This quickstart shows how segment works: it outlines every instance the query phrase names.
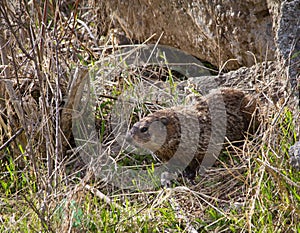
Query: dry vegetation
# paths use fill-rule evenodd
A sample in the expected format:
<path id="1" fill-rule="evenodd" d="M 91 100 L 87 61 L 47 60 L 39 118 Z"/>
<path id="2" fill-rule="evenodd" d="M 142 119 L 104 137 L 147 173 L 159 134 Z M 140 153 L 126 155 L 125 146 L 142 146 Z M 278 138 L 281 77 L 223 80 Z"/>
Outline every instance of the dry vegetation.
<path id="1" fill-rule="evenodd" d="M 272 102 L 272 89 L 254 91 L 266 99 L 261 108 L 263 122 L 254 138 L 248 140 L 241 146 L 232 148 L 223 155 L 215 167 L 209 169 L 205 175 L 197 177 L 195 186 L 184 179 L 180 179 L 174 183 L 173 188 L 162 189 L 158 185 L 150 190 L 121 189 L 96 176 L 77 150 L 71 132 L 72 118 L 68 109 L 73 107 L 77 89 L 90 71 L 96 69 L 105 79 L 96 80 L 100 93 L 95 123 L 106 152 L 114 156 L 113 160 L 122 165 L 138 168 L 147 167 L 150 176 L 158 162 L 150 156 L 142 157 L 122 151 L 116 144 L 110 128 L 110 113 L 118 96 L 138 84 L 135 77 L 156 79 L 163 76 L 161 83 L 168 83 L 171 90 L 154 103 L 151 99 L 147 102 L 140 102 L 131 115 L 133 120 L 142 116 L 145 112 L 181 101 L 174 85 L 176 73 L 158 69 L 125 71 L 108 58 L 117 48 L 118 41 L 113 34 L 112 23 L 97 11 L 102 4 L 92 1 L 62 1 L 59 5 L 52 1 L 10 1 L 2 0 L 0 7 L 0 43 L 1 47 L 0 92 L 0 232 L 198 232 L 300 232 L 300 174 L 289 166 L 288 148 L 298 139 L 299 127 L 299 108 L 290 94 L 281 96 L 277 103 Z M 276 78 L 285 80 L 285 73 L 283 68 Z M 166 104 L 165 99 L 172 91 L 175 97 Z M 267 82 L 260 86 L 269 86 Z M 256 71 L 264 78 L 261 71 Z M 138 95 L 129 97 L 136 99 Z"/>

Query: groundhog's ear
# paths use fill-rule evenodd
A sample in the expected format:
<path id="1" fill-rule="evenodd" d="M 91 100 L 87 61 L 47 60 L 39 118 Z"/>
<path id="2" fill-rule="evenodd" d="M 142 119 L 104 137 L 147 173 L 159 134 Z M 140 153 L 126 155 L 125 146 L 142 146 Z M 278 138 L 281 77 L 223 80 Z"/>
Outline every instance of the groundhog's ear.
<path id="1" fill-rule="evenodd" d="M 161 117 L 160 120 L 164 125 L 167 125 L 169 122 L 168 118 L 166 117 Z"/>

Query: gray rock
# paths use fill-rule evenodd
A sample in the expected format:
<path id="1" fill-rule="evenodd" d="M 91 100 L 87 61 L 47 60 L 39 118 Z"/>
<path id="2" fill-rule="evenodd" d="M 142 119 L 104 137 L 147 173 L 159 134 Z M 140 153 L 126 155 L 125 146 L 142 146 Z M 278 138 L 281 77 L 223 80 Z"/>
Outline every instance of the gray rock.
<path id="1" fill-rule="evenodd" d="M 255 0 L 243 1 L 225 0 L 221 1 L 215 0 L 198 0 L 194 1 L 180 0 L 160 1 L 136 0 L 128 1 L 110 0 L 105 2 L 103 9 L 107 9 L 106 15 L 111 17 L 116 27 L 122 28 L 128 37 L 141 41 L 145 41 L 151 37 L 150 43 L 155 43 L 159 40 L 159 44 L 169 45 L 180 49 L 203 60 L 207 61 L 218 67 L 223 67 L 226 62 L 226 69 L 234 69 L 244 66 L 251 66 L 258 62 L 275 59 L 276 46 L 275 41 L 275 33 L 273 23 L 273 17 L 267 0 Z M 276 1 L 272 6 L 279 10 L 280 2 Z"/>
<path id="2" fill-rule="evenodd" d="M 279 26 L 277 32 L 277 44 L 279 51 L 280 55 L 284 58 L 289 68 L 289 74 L 292 87 L 295 87 L 297 84 L 297 79 L 299 82 L 300 62 L 300 0 L 292 0 L 284 1 L 281 6 L 281 12 L 279 16 Z"/>
<path id="3" fill-rule="evenodd" d="M 294 169 L 299 171 L 300 169 L 300 141 L 296 142 L 293 146 L 292 145 L 289 151 L 290 159 L 290 163 L 291 165 Z"/>

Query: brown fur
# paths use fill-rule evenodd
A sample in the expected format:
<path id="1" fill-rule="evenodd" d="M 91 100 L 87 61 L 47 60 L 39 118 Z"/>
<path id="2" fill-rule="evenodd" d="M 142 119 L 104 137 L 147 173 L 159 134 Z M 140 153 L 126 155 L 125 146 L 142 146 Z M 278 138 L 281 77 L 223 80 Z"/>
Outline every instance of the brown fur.
<path id="1" fill-rule="evenodd" d="M 148 149 L 152 151 L 163 161 L 167 161 L 173 157 L 176 151 L 180 149 L 179 163 L 184 163 L 190 153 L 194 153 L 194 159 L 190 162 L 189 167 L 190 171 L 195 172 L 201 163 L 208 149 L 210 143 L 214 147 L 214 142 L 211 141 L 212 136 L 212 122 L 215 127 L 215 135 L 222 134 L 222 142 L 225 136 L 230 143 L 244 139 L 245 132 L 249 132 L 253 133 L 256 130 L 258 122 L 258 115 L 256 110 L 257 104 L 255 100 L 250 95 L 245 95 L 242 91 L 229 88 L 218 90 L 216 90 L 203 97 L 196 98 L 196 103 L 190 106 L 178 106 L 157 111 L 145 117 L 135 124 L 129 132 L 127 136 L 128 141 L 139 147 Z M 196 139 L 198 143 L 196 151 L 192 152 L 191 149 Z M 224 136 L 219 130 L 225 123 L 227 127 L 223 126 L 226 132 Z M 182 127 L 186 127 L 185 138 L 182 138 Z M 224 116 L 224 107 L 222 111 L 222 103 L 226 110 L 226 119 Z M 180 143 L 184 143 L 183 147 L 179 147 Z M 196 131 L 200 135 L 194 135 Z"/>

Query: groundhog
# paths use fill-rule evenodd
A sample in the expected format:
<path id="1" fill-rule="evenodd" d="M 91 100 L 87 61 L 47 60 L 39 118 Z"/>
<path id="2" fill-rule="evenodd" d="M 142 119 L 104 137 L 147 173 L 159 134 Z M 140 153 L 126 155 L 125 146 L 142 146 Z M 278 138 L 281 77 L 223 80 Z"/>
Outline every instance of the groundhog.
<path id="1" fill-rule="evenodd" d="M 213 165 L 222 148 L 226 142 L 232 143 L 243 140 L 245 137 L 246 133 L 254 133 L 259 123 L 259 120 L 256 100 L 251 96 L 246 94 L 240 90 L 229 88 L 215 89 L 203 97 L 196 97 L 195 101 L 189 105 L 181 105 L 156 111 L 135 123 L 126 136 L 127 141 L 137 147 L 148 149 L 153 152 L 161 161 L 168 161 L 176 155 L 176 159 L 173 159 L 172 165 L 181 166 L 186 166 L 185 172 L 191 177 L 194 177 L 203 160 L 204 166 Z M 206 162 L 204 162 L 204 157 L 206 157 Z"/>

